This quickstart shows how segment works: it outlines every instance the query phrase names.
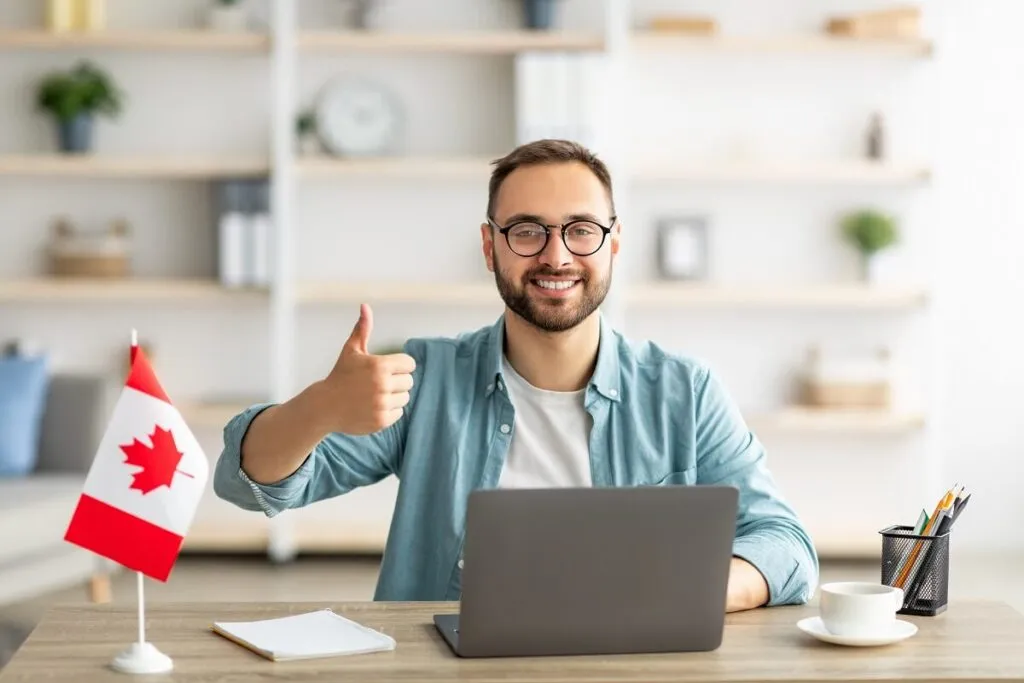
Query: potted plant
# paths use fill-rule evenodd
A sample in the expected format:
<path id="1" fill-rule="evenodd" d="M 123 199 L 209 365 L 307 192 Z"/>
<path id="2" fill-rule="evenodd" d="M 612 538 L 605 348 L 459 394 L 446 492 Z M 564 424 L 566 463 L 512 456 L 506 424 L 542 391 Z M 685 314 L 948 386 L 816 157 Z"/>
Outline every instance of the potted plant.
<path id="1" fill-rule="evenodd" d="M 844 236 L 861 254 L 861 276 L 864 281 L 873 281 L 877 279 L 876 267 L 879 254 L 898 242 L 898 232 L 895 220 L 882 212 L 870 209 L 863 209 L 847 215 L 842 221 L 841 227 Z"/>
<path id="2" fill-rule="evenodd" d="M 245 32 L 248 28 L 248 15 L 244 6 L 242 0 L 215 0 L 214 5 L 210 8 L 208 22 L 210 28 L 217 31 L 230 32 Z"/>
<path id="3" fill-rule="evenodd" d="M 314 155 L 320 152 L 320 145 L 316 133 L 316 120 L 315 113 L 311 110 L 305 110 L 298 115 L 296 122 L 296 132 L 297 136 L 299 153 L 303 155 Z"/>
<path id="4" fill-rule="evenodd" d="M 90 62 L 84 60 L 68 72 L 54 72 L 44 78 L 37 91 L 37 105 L 39 109 L 52 115 L 57 123 L 60 151 L 67 153 L 81 153 L 91 151 L 92 145 L 94 120 L 97 115 L 105 115 L 115 119 L 121 112 L 123 105 L 123 95 L 108 74 Z"/>

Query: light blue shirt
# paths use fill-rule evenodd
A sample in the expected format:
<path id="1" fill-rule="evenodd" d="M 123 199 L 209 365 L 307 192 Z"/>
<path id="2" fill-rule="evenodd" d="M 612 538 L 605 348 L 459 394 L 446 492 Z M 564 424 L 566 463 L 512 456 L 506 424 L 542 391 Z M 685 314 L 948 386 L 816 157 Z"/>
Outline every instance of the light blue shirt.
<path id="1" fill-rule="evenodd" d="M 409 601 L 458 600 L 461 592 L 460 560 L 464 538 L 467 497 L 472 489 L 496 488 L 515 424 L 515 410 L 506 392 L 502 371 L 504 317 L 491 326 L 452 338 L 424 338 L 407 340 L 404 351 L 415 359 L 414 384 L 404 415 L 390 427 L 370 435 L 352 436 L 333 432 L 320 442 L 296 472 L 271 486 L 253 483 L 240 467 L 240 444 L 251 421 L 270 404 L 255 404 L 230 420 L 224 430 L 224 447 L 213 474 L 216 495 L 242 508 L 271 515 L 345 493 L 395 474 L 400 484 L 374 599 Z M 718 378 L 703 363 L 667 352 L 651 342 L 633 344 L 601 318 L 599 357 L 585 393 L 585 406 L 593 421 L 589 456 L 594 486 L 673 485 L 732 485 L 739 489 L 739 508 L 733 552 L 759 569 L 768 583 L 770 605 L 806 603 L 818 583 L 818 559 L 809 535 L 777 487 L 768 468 L 764 447 L 746 425 Z"/>

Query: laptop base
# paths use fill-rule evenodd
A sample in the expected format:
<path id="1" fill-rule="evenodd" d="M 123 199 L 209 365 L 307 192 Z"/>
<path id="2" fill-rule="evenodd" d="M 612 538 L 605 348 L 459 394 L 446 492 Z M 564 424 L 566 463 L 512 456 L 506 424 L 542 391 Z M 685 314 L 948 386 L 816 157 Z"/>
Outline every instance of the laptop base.
<path id="1" fill-rule="evenodd" d="M 435 626 L 453 652 L 456 656 L 461 656 L 458 645 L 459 641 L 459 614 L 439 614 L 434 616 L 434 622 Z"/>

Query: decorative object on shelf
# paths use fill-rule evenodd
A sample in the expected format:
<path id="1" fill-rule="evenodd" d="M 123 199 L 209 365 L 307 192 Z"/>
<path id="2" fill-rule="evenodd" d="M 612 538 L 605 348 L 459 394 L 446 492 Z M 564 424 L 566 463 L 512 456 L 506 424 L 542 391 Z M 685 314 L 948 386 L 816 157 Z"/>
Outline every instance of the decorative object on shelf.
<path id="1" fill-rule="evenodd" d="M 328 150 L 336 155 L 352 157 L 381 156 L 396 150 L 402 128 L 402 112 L 396 97 L 381 85 L 353 78 L 339 77 L 328 83 L 319 99 L 315 113 L 319 137 Z"/>
<path id="2" fill-rule="evenodd" d="M 698 216 L 681 217 L 661 219 L 658 223 L 658 253 L 659 269 L 662 276 L 671 279 L 698 280 L 706 279 L 708 275 L 708 240 L 706 219 Z"/>
<path id="3" fill-rule="evenodd" d="M 89 231 L 75 230 L 70 221 L 63 217 L 54 221 L 49 249 L 50 273 L 60 277 L 122 278 L 130 276 L 130 227 L 124 219 L 115 220 L 105 231 Z"/>
<path id="4" fill-rule="evenodd" d="M 652 18 L 649 22 L 649 30 L 654 32 L 695 36 L 715 36 L 718 31 L 717 23 L 713 18 L 700 16 L 672 15 L 660 15 Z"/>
<path id="5" fill-rule="evenodd" d="M 865 282 L 877 282 L 877 266 L 880 254 L 899 241 L 895 219 L 879 211 L 871 209 L 863 209 L 849 214 L 842 219 L 841 226 L 844 237 L 859 251 L 861 259 L 861 279 Z"/>
<path id="6" fill-rule="evenodd" d="M 826 32 L 834 36 L 865 39 L 901 39 L 916 38 L 920 36 L 920 8 L 911 6 L 900 6 L 889 9 L 864 12 L 830 18 L 826 23 Z"/>
<path id="7" fill-rule="evenodd" d="M 316 114 L 311 110 L 307 110 L 300 113 L 296 120 L 296 130 L 298 153 L 304 156 L 311 156 L 319 154 L 322 150 L 321 144 L 317 135 Z"/>
<path id="8" fill-rule="evenodd" d="M 104 115 L 116 119 L 123 107 L 124 95 L 106 72 L 89 61 L 82 61 L 68 72 L 54 72 L 46 76 L 38 87 L 36 104 L 39 110 L 52 114 L 57 124 L 60 150 L 65 153 L 86 153 L 92 150 L 94 121 L 97 115 Z"/>
<path id="9" fill-rule="evenodd" d="M 379 4 L 378 0 L 341 0 L 345 14 L 345 24 L 358 30 L 368 30 L 375 26 L 375 18 L 379 8 Z"/>
<path id="10" fill-rule="evenodd" d="M 210 8 L 208 14 L 208 27 L 213 30 L 223 32 L 246 32 L 249 28 L 249 16 L 243 0 L 214 0 L 214 4 Z"/>
<path id="11" fill-rule="evenodd" d="M 866 148 L 867 158 L 873 160 L 883 160 L 885 155 L 885 135 L 884 120 L 881 112 L 874 112 L 871 117 L 868 128 L 866 144 Z"/>
<path id="12" fill-rule="evenodd" d="M 556 23 L 557 4 L 560 0 L 522 0 L 523 20 L 525 28 L 533 30 L 546 30 L 554 28 Z"/>
<path id="13" fill-rule="evenodd" d="M 820 347 L 812 346 L 808 352 L 803 379 L 803 400 L 807 406 L 832 409 L 869 409 L 886 410 L 891 407 L 891 351 L 883 347 L 871 353 L 841 352 L 823 353 Z"/>
<path id="14" fill-rule="evenodd" d="M 221 284 L 226 288 L 264 287 L 270 284 L 270 251 L 272 226 L 270 216 L 269 185 L 267 181 L 232 179 L 217 184 L 219 210 L 217 220 L 218 262 L 218 274 Z"/>
<path id="15" fill-rule="evenodd" d="M 79 30 L 95 31 L 104 29 L 106 21 L 106 0 L 46 0 L 46 26 L 48 30 L 55 32 L 63 32 Z"/>

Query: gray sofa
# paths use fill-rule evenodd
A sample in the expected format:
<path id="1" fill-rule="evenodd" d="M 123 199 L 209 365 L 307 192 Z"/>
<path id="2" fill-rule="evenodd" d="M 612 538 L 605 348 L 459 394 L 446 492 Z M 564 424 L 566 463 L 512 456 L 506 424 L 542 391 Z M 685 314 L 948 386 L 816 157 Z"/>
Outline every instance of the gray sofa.
<path id="1" fill-rule="evenodd" d="M 38 461 L 34 471 L 26 477 L 0 477 L 0 605 L 33 598 L 51 591 L 79 585 L 86 586 L 91 577 L 105 575 L 108 564 L 97 556 L 64 541 L 63 537 L 108 419 L 111 398 L 107 384 L 102 376 L 59 374 L 51 376 L 41 431 Z"/>

